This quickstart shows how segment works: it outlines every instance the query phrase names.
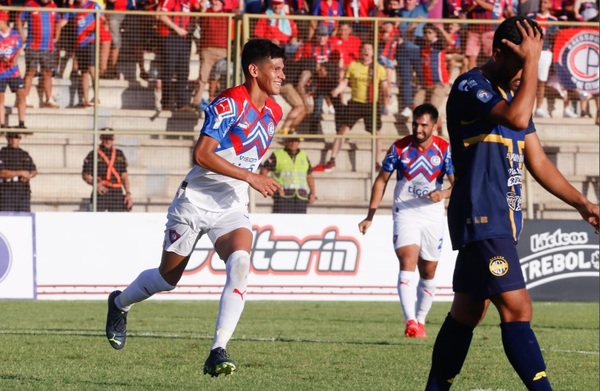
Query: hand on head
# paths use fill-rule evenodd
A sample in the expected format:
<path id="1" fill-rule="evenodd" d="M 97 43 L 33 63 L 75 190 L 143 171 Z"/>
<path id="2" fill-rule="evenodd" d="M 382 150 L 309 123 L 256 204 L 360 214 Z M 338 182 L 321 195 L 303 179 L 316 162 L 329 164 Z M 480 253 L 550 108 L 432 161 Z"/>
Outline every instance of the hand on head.
<path id="1" fill-rule="evenodd" d="M 526 20 L 516 21 L 516 28 L 520 31 L 522 38 L 522 42 L 518 45 L 512 42 L 507 39 L 503 39 L 502 42 L 516 54 L 517 56 L 525 61 L 532 61 L 538 64 L 543 46 L 544 37 L 543 32 L 539 26 L 533 26 Z"/>

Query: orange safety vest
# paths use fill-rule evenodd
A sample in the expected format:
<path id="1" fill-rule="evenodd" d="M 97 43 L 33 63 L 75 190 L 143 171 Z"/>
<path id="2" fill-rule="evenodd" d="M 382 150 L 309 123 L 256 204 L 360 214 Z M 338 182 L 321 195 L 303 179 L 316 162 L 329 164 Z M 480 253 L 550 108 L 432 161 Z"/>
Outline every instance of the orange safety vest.
<path id="1" fill-rule="evenodd" d="M 114 165 L 116 157 L 116 148 L 112 148 L 111 158 L 109 160 L 106 154 L 99 148 L 97 153 L 100 155 L 107 165 L 106 178 L 100 178 L 100 183 L 107 187 L 114 188 L 122 188 L 122 182 L 120 174 L 115 170 Z M 110 182 L 113 175 L 116 180 L 116 183 Z"/>

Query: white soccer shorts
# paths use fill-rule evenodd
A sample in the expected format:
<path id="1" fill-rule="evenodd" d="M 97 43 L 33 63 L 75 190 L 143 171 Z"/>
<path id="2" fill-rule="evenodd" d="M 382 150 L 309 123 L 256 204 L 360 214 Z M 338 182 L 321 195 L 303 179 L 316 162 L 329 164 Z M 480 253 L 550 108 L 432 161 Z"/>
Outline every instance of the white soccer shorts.
<path id="1" fill-rule="evenodd" d="M 437 261 L 440 259 L 444 233 L 444 224 L 446 220 L 438 221 L 425 220 L 416 218 L 410 218 L 394 216 L 393 233 L 394 249 L 409 245 L 417 244 L 420 248 L 419 253 L 419 257 L 428 261 Z"/>
<path id="2" fill-rule="evenodd" d="M 202 235 L 207 234 L 213 245 L 219 237 L 239 228 L 245 228 L 251 231 L 252 229 L 247 210 L 244 206 L 221 211 L 207 211 L 189 202 L 185 196 L 185 191 L 179 190 L 177 196 L 173 201 L 168 210 L 164 241 L 164 250 L 184 256 L 190 255 L 194 248 L 196 243 Z"/>

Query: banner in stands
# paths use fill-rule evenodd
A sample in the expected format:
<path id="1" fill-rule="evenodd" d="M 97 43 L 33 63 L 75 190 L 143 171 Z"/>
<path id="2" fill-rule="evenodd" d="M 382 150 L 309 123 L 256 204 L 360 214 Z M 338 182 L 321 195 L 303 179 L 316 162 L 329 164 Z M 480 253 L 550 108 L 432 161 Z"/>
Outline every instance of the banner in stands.
<path id="1" fill-rule="evenodd" d="M 518 247 L 522 270 L 532 299 L 539 301 L 592 301 L 597 302 L 599 298 L 599 238 L 588 224 L 582 221 L 548 220 L 534 221 L 530 220 L 525 223 Z"/>
<path id="2" fill-rule="evenodd" d="M 36 285 L 35 267 L 34 226 L 34 215 L 27 213 L 14 214 L 0 213 L 0 299 L 35 299 Z"/>
<path id="3" fill-rule="evenodd" d="M 562 85 L 567 89 L 576 89 L 596 95 L 599 91 L 599 48 L 600 36 L 598 30 L 579 28 L 561 29 L 556 36 L 553 53 L 555 67 Z"/>

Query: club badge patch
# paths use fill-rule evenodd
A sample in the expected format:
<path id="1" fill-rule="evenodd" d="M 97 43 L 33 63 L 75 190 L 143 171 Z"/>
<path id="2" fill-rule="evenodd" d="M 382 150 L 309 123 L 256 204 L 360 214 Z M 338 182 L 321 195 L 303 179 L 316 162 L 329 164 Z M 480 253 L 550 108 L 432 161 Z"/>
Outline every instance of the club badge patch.
<path id="1" fill-rule="evenodd" d="M 491 273 L 495 276 L 500 277 L 506 275 L 509 269 L 509 265 L 505 258 L 501 256 L 498 256 L 491 258 L 489 264 L 489 269 Z"/>
<path id="2" fill-rule="evenodd" d="M 483 90 L 479 90 L 476 95 L 479 100 L 484 103 L 487 103 L 492 97 L 492 95 L 487 91 Z"/>

